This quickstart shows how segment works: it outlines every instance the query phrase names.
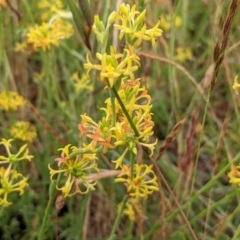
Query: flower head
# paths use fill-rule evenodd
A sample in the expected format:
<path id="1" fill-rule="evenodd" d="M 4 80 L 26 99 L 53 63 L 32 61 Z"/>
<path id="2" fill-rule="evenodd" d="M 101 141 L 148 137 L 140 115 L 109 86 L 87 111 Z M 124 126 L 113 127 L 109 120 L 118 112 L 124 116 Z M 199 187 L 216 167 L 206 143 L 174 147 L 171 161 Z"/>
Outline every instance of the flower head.
<path id="1" fill-rule="evenodd" d="M 37 5 L 37 6 L 40 11 L 41 19 L 43 21 L 45 21 L 52 17 L 53 13 L 54 13 L 63 9 L 63 4 L 61 0 L 40 0 Z"/>
<path id="2" fill-rule="evenodd" d="M 127 202 L 124 211 L 123 209 L 123 214 L 127 216 L 130 220 L 131 221 L 137 221 L 135 220 L 139 217 L 138 216 L 142 214 L 142 207 L 140 203 L 140 200 L 136 198 L 129 198 L 128 202 Z M 118 212 L 121 208 L 122 204 L 121 202 L 118 206 Z"/>
<path id="3" fill-rule="evenodd" d="M 28 44 L 32 45 L 35 51 L 39 51 L 40 50 L 44 51 L 49 50 L 51 46 L 59 46 L 59 44 L 60 40 L 70 38 L 73 34 L 73 29 L 72 27 L 67 21 L 60 18 L 56 18 L 54 22 L 48 23 L 45 22 L 40 25 L 36 25 L 32 27 L 30 27 L 28 31 L 26 40 Z"/>
<path id="4" fill-rule="evenodd" d="M 235 92 L 238 96 L 238 92 L 237 89 L 240 88 L 240 84 L 238 82 L 238 77 L 237 75 L 234 79 L 234 83 L 232 87 L 235 91 Z"/>
<path id="5" fill-rule="evenodd" d="M 127 4 L 122 4 L 120 5 L 120 9 L 119 14 L 116 16 L 116 20 L 120 20 L 120 24 L 114 24 L 115 28 L 120 30 L 119 40 L 120 39 L 125 35 L 126 40 L 128 43 L 133 45 L 137 47 L 141 44 L 142 40 L 151 41 L 153 45 L 158 37 L 162 35 L 162 31 L 159 27 L 160 23 L 160 19 L 157 23 L 154 28 L 148 30 L 144 21 L 146 10 L 142 10 L 144 11 L 140 13 L 141 12 L 136 11 L 136 5 L 134 5 L 130 8 L 131 7 Z"/>
<path id="6" fill-rule="evenodd" d="M 1 146 L 2 144 L 5 148 L 7 153 L 7 156 L 4 156 L 0 155 L 0 164 L 2 164 L 7 163 L 11 165 L 14 164 L 19 161 L 25 160 L 32 161 L 30 160 L 34 157 L 31 155 L 29 155 L 29 151 L 26 144 L 22 146 L 16 154 L 13 154 L 10 149 L 12 147 L 11 142 L 14 140 L 12 139 L 6 139 L 2 138 L 0 144 Z"/>
<path id="7" fill-rule="evenodd" d="M 146 89 L 140 87 L 140 79 L 137 79 L 133 81 L 130 80 L 126 82 L 118 92 L 118 93 L 134 124 L 138 133 L 138 136 L 132 128 L 127 118 L 123 113 L 122 109 L 117 100 L 115 101 L 115 105 L 117 120 L 115 126 L 111 128 L 112 132 L 112 135 L 115 140 L 114 145 L 117 146 L 124 145 L 128 147 L 126 148 L 136 154 L 136 145 L 139 144 L 150 149 L 152 155 L 155 146 L 157 142 L 150 143 L 150 138 L 153 134 L 153 128 L 154 124 L 152 120 L 151 107 L 151 97 L 147 93 Z M 116 168 L 123 166 L 122 165 L 123 159 L 126 153 L 126 149 L 121 156 L 116 160 L 112 161 L 116 163 Z M 110 116 L 112 115 L 111 108 L 111 102 L 108 98 L 106 101 L 107 106 L 106 110 Z"/>
<path id="8" fill-rule="evenodd" d="M 78 72 L 74 72 L 71 76 L 71 80 L 75 81 L 74 82 L 74 86 L 77 92 L 85 91 L 92 92 L 94 87 L 93 84 L 93 82 L 88 78 L 86 74 L 84 74 L 80 77 L 79 78 Z"/>
<path id="9" fill-rule="evenodd" d="M 34 126 L 28 122 L 21 121 L 17 121 L 11 128 L 10 131 L 11 136 L 15 139 L 19 139 L 23 141 L 29 142 L 33 142 L 36 139 L 37 135 L 36 129 L 35 126 Z"/>
<path id="10" fill-rule="evenodd" d="M 9 168 L 5 169 L 6 168 L 0 168 L 0 206 L 8 207 L 8 206 L 12 203 L 8 201 L 8 195 L 13 192 L 14 192 L 18 191 L 21 196 L 24 192 L 24 188 L 29 185 L 27 183 L 28 178 L 24 177 L 23 176 L 23 175 L 19 173 L 15 170 L 10 170 Z"/>
<path id="11" fill-rule="evenodd" d="M 122 170 L 122 172 L 115 181 L 116 182 L 124 183 L 124 184 L 127 188 L 127 194 L 132 197 L 137 198 L 146 198 L 155 191 L 159 190 L 157 182 L 157 178 L 155 174 L 152 169 L 152 165 L 139 164 L 135 164 L 134 167 L 133 172 L 133 176 L 131 176 L 131 168 L 125 165 Z"/>
<path id="12" fill-rule="evenodd" d="M 78 148 L 74 147 L 70 147 L 70 145 L 68 145 L 63 148 L 59 149 L 62 153 L 60 158 L 56 158 L 55 161 L 57 161 L 59 169 L 55 170 L 48 166 L 50 170 L 51 180 L 53 180 L 53 175 L 62 173 L 66 178 L 65 184 L 61 186 L 57 186 L 57 189 L 61 191 L 64 195 L 64 197 L 71 196 L 77 193 L 85 194 L 91 190 L 95 190 L 94 185 L 97 183 L 88 181 L 87 177 L 90 171 L 94 170 L 98 172 L 98 167 L 96 163 L 97 158 L 95 153 L 82 153 L 81 156 L 77 155 Z M 82 190 L 78 183 L 78 180 L 82 180 L 83 189 Z M 88 152 L 90 148 L 82 149 L 81 148 L 81 152 Z"/>
<path id="13" fill-rule="evenodd" d="M 103 148 L 103 153 L 105 153 L 110 149 L 115 148 L 115 147 L 111 142 L 112 136 L 110 128 L 111 120 L 110 122 L 107 118 L 103 118 L 98 124 L 85 114 L 81 116 L 82 120 L 80 124 L 78 124 L 78 128 L 80 131 L 79 137 L 81 137 L 85 136 L 91 141 L 90 144 L 93 149 L 94 149 L 98 146 L 102 146 Z"/>
<path id="14" fill-rule="evenodd" d="M 170 15 L 162 15 L 160 18 L 161 23 L 160 24 L 162 28 L 166 31 L 169 31 L 172 27 L 172 25 L 173 23 L 176 28 L 180 28 L 182 25 L 182 21 L 181 17 L 177 16 L 174 18 L 174 22 L 172 22 L 172 16 Z"/>
<path id="15" fill-rule="evenodd" d="M 1 92 L 0 93 L 0 110 L 10 111 L 11 110 L 16 111 L 18 107 L 20 107 L 24 106 L 26 102 L 23 97 L 16 92 L 10 91 L 3 91 Z"/>
<path id="16" fill-rule="evenodd" d="M 191 60 L 192 58 L 192 52 L 190 48 L 185 48 L 185 49 L 181 47 L 178 47 L 176 50 L 176 52 L 175 59 L 180 62 L 183 62 L 187 60 Z"/>
<path id="17" fill-rule="evenodd" d="M 231 167 L 231 170 L 228 174 L 229 180 L 230 178 L 229 182 L 233 184 L 236 184 L 240 186 L 240 170 L 239 172 L 240 166 L 235 166 L 234 163 Z"/>
<path id="18" fill-rule="evenodd" d="M 94 69 L 100 71 L 100 80 L 106 84 L 108 86 L 113 87 L 118 79 L 122 76 L 130 76 L 131 79 L 135 78 L 134 77 L 133 72 L 135 72 L 140 64 L 139 61 L 139 57 L 130 49 L 124 49 L 124 54 L 122 53 L 116 54 L 113 48 L 114 47 L 110 47 L 110 54 L 104 53 L 103 54 L 97 53 L 96 56 L 97 58 L 100 62 L 100 64 L 92 64 L 89 59 L 89 55 L 88 53 L 86 57 L 87 63 L 83 65 L 88 71 L 87 70 L 87 75 L 89 75 L 89 72 Z"/>

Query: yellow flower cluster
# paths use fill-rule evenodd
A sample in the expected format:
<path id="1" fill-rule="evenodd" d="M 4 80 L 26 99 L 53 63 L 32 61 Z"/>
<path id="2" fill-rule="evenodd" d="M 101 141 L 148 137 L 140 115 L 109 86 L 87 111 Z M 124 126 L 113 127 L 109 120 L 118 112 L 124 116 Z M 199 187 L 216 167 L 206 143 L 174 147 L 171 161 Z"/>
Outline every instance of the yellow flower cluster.
<path id="1" fill-rule="evenodd" d="M 96 162 L 97 158 L 96 157 L 96 153 L 92 152 L 93 153 L 87 153 L 92 151 L 90 148 L 82 148 L 81 151 L 82 155 L 79 156 L 78 148 L 74 147 L 70 148 L 70 144 L 62 148 L 59 149 L 62 153 L 60 158 L 55 159 L 58 163 L 59 170 L 55 170 L 48 166 L 50 170 L 51 179 L 52 181 L 55 174 L 64 174 L 64 177 L 66 177 L 66 183 L 61 187 L 57 186 L 57 189 L 63 193 L 64 197 L 71 196 L 77 193 L 85 194 L 90 190 L 95 190 L 94 186 L 97 182 L 89 182 L 87 178 L 90 170 L 95 169 L 98 173 L 98 168 Z M 81 185 L 83 185 L 84 189 L 80 189 L 80 181 L 81 179 Z"/>
<path id="2" fill-rule="evenodd" d="M 1 92 L 0 93 L 0 110 L 10 111 L 11 110 L 16 111 L 18 107 L 21 107 L 25 105 L 25 101 L 23 97 L 16 92 L 10 91 L 3 91 Z"/>
<path id="3" fill-rule="evenodd" d="M 87 54 L 87 63 L 84 64 L 84 66 L 88 71 L 87 70 L 87 75 L 89 75 L 89 72 L 94 69 L 100 71 L 100 80 L 104 82 L 108 86 L 113 87 L 115 84 L 118 78 L 122 76 L 129 76 L 133 81 L 134 77 L 133 72 L 137 70 L 138 69 L 139 61 L 139 57 L 134 54 L 131 50 L 133 49 L 124 49 L 124 53 L 122 54 L 115 54 L 115 52 L 112 46 L 110 48 L 110 54 L 104 53 L 103 54 L 97 53 L 96 56 L 97 58 L 100 62 L 100 64 L 92 64 L 89 59 L 89 54 Z M 118 62 L 121 58 L 121 62 L 119 64 Z"/>
<path id="4" fill-rule="evenodd" d="M 105 116 L 97 123 L 85 114 L 81 116 L 82 121 L 78 126 L 80 133 L 80 137 L 85 137 L 91 141 L 87 143 L 94 148 L 102 146 L 104 154 L 110 149 L 125 145 L 125 149 L 118 159 L 111 161 L 115 164 L 115 168 L 121 168 L 123 172 L 115 181 L 122 182 L 127 186 L 127 194 L 133 198 L 146 197 L 154 191 L 158 190 L 155 173 L 151 170 L 151 166 L 134 164 L 131 168 L 124 164 L 129 151 L 135 155 L 137 152 L 137 144 L 150 149 L 152 155 L 156 142 L 150 143 L 150 138 L 153 134 L 153 125 L 151 109 L 151 98 L 144 87 L 140 87 L 140 79 L 135 79 L 134 73 L 140 66 L 140 58 L 135 54 L 134 45 L 138 46 L 142 40 L 151 40 L 155 42 L 156 38 L 161 35 L 162 31 L 158 29 L 159 23 L 151 30 L 146 30 L 146 26 L 143 22 L 145 14 L 145 10 L 140 14 L 136 10 L 135 4 L 131 9 L 129 5 L 121 4 L 119 14 L 114 13 L 109 16 L 107 27 L 99 27 L 101 21 L 97 18 L 94 31 L 99 39 L 101 35 L 100 29 L 107 29 L 109 24 L 113 23 L 116 20 L 120 20 L 121 25 L 114 24 L 114 27 L 121 30 L 120 35 L 121 39 L 125 33 L 128 47 L 124 49 L 123 53 L 115 53 L 114 47 L 110 47 L 110 55 L 105 52 L 95 54 L 100 64 L 92 64 L 89 59 L 89 55 L 87 55 L 87 62 L 84 66 L 88 71 L 88 77 L 91 70 L 96 70 L 100 72 L 100 80 L 106 84 L 109 88 L 117 90 L 117 95 L 119 99 L 116 97 L 113 102 L 111 97 L 105 100 L 106 107 L 101 109 L 105 111 Z M 149 180 L 150 185 L 146 184 L 144 178 Z M 128 114 L 128 117 L 123 109 L 123 105 Z M 128 176 L 126 179 L 120 177 L 124 175 Z M 138 19 L 134 17 L 139 14 Z M 132 121 L 132 124 L 129 121 L 129 117 Z M 135 129 L 131 127 L 133 123 Z M 152 174 L 153 178 L 148 176 Z M 139 179 L 141 179 L 138 186 Z"/>
<path id="5" fill-rule="evenodd" d="M 77 92 L 83 91 L 87 90 L 85 91 L 92 92 L 93 90 L 93 84 L 87 76 L 86 74 L 81 75 L 81 76 L 80 78 L 78 72 L 74 72 L 71 76 L 71 80 L 75 81 L 74 82 L 74 87 Z"/>
<path id="6" fill-rule="evenodd" d="M 116 16 L 116 20 L 119 20 L 121 24 L 114 24 L 115 28 L 120 30 L 119 40 L 120 39 L 122 39 L 124 35 L 127 40 L 128 43 L 135 46 L 139 46 L 143 40 L 151 41 L 153 46 L 154 45 L 157 38 L 162 35 L 162 31 L 159 27 L 161 21 L 159 19 L 156 25 L 151 29 L 147 29 L 146 25 L 143 20 L 144 20 L 146 12 L 146 10 L 140 13 L 141 12 L 136 11 L 136 5 L 133 5 L 131 9 L 129 5 L 121 4 L 119 13 Z"/>
<path id="7" fill-rule="evenodd" d="M 62 1 L 56 0 L 49 1 L 43 0 L 38 3 L 38 8 L 43 11 L 42 18 L 43 23 L 31 26 L 27 29 L 25 39 L 22 43 L 17 43 L 14 51 L 20 51 L 25 52 L 30 46 L 33 51 L 38 51 L 42 50 L 44 52 L 48 50 L 53 46 L 59 46 L 61 40 L 70 38 L 73 34 L 74 31 L 72 26 L 69 21 L 62 17 L 68 14 L 62 10 L 63 6 Z"/>
<path id="8" fill-rule="evenodd" d="M 172 27 L 172 25 L 173 23 L 176 28 L 180 28 L 182 25 L 182 21 L 181 17 L 177 16 L 174 17 L 173 22 L 172 19 L 171 15 L 163 15 L 159 18 L 161 19 L 161 24 L 160 24 L 162 28 L 166 31 L 169 31 Z"/>
<path id="9" fill-rule="evenodd" d="M 21 196 L 24 192 L 25 187 L 28 186 L 27 182 L 28 178 L 24 177 L 21 173 L 17 172 L 16 167 L 17 162 L 25 160 L 32 161 L 30 160 L 34 157 L 31 155 L 29 155 L 29 151 L 26 144 L 22 146 L 16 154 L 13 154 L 10 150 L 12 146 L 11 143 L 14 139 L 10 139 L 8 140 L 3 138 L 0 143 L 0 145 L 4 146 L 6 150 L 7 156 L 0 155 L 0 164 L 2 164 L 5 166 L 0 168 L 0 206 L 7 207 L 13 202 L 9 202 L 9 195 L 10 193 L 18 191 Z"/>
<path id="10" fill-rule="evenodd" d="M 192 58 L 192 52 L 190 48 L 185 48 L 179 47 L 177 48 L 176 49 L 176 54 L 174 58 L 176 58 L 174 59 L 180 62 L 183 62 L 187 60 L 191 60 Z"/>
<path id="11" fill-rule="evenodd" d="M 35 51 L 41 50 L 45 51 L 49 49 L 52 45 L 56 46 L 60 46 L 59 45 L 60 40 L 71 37 L 73 33 L 73 29 L 71 25 L 67 22 L 63 20 L 58 18 L 50 25 L 48 23 L 44 23 L 41 25 L 37 25 L 33 27 L 30 27 L 28 31 L 27 36 L 26 42 L 31 45 L 31 43 Z"/>
<path id="12" fill-rule="evenodd" d="M 94 122 L 89 116 L 81 115 L 82 120 L 78 127 L 80 131 L 80 137 L 86 136 L 90 140 L 89 144 L 94 148 L 97 146 L 102 146 L 104 154 L 110 149 L 116 148 L 118 146 L 125 146 L 125 149 L 121 155 L 117 160 L 113 160 L 116 168 L 122 167 L 124 158 L 128 151 L 132 151 L 136 155 L 136 145 L 138 144 L 143 146 L 149 148 L 152 154 L 156 143 L 149 143 L 150 138 L 153 134 L 153 126 L 152 115 L 150 111 L 151 107 L 150 103 L 151 99 L 145 88 L 140 88 L 140 79 L 138 79 L 133 82 L 130 80 L 126 81 L 118 92 L 121 99 L 134 123 L 139 134 L 137 137 L 127 118 L 124 114 L 118 101 L 115 98 L 115 112 L 113 112 L 110 97 L 105 101 L 106 105 L 106 108 L 102 108 L 106 114 L 99 123 Z M 116 115 L 116 121 L 114 126 L 112 126 L 113 115 Z"/>
<path id="13" fill-rule="evenodd" d="M 132 198 L 126 203 L 125 209 L 123 210 L 123 214 L 129 217 L 130 221 L 136 221 L 138 217 L 142 215 L 142 207 L 140 203 L 140 199 Z M 122 203 L 121 202 L 118 206 L 118 210 L 119 212 L 122 206 Z"/>
<path id="14" fill-rule="evenodd" d="M 155 191 L 158 191 L 157 178 L 155 174 L 152 169 L 152 165 L 139 164 L 135 164 L 134 167 L 133 176 L 131 173 L 131 169 L 130 167 L 126 165 L 122 168 L 122 172 L 115 181 L 118 182 L 123 183 L 126 185 L 127 189 L 127 194 L 132 197 L 136 199 L 143 198 L 147 198 L 147 196 L 151 194 Z"/>
<path id="15" fill-rule="evenodd" d="M 40 0 L 37 5 L 41 12 L 41 19 L 42 21 L 46 21 L 51 18 L 53 14 L 57 12 L 62 10 L 64 6 L 61 0 Z"/>
<path id="16" fill-rule="evenodd" d="M 142 40 L 150 41 L 154 44 L 157 37 L 162 34 L 162 30 L 158 28 L 160 23 L 159 19 L 154 29 L 147 29 L 144 22 L 144 18 L 146 11 L 139 13 L 136 9 L 135 4 L 131 9 L 129 5 L 121 4 L 119 13 L 114 12 L 109 16 L 106 28 L 99 18 L 95 16 L 95 23 L 93 27 L 93 31 L 96 35 L 101 48 L 100 52 L 96 53 L 97 63 L 95 64 L 91 61 L 89 54 L 87 54 L 85 67 L 88 78 L 93 71 L 98 71 L 100 76 L 99 80 L 104 83 L 111 93 L 109 98 L 106 99 L 105 104 L 101 109 L 105 112 L 99 122 L 95 122 L 91 117 L 86 114 L 81 115 L 81 122 L 78 124 L 79 136 L 82 140 L 83 146 L 79 148 L 67 146 L 61 149 L 62 153 L 61 158 L 57 158 L 59 170 L 54 170 L 49 166 L 52 181 L 54 174 L 62 174 L 66 177 L 66 181 L 64 185 L 57 188 L 63 192 L 65 197 L 79 192 L 84 193 L 94 189 L 95 182 L 89 182 L 87 176 L 92 170 L 98 171 L 98 169 L 96 153 L 100 151 L 105 154 L 113 149 L 119 149 L 121 153 L 118 159 L 111 161 L 115 164 L 115 168 L 122 170 L 121 174 L 117 177 L 116 181 L 124 184 L 127 190 L 126 194 L 130 197 L 131 202 L 137 201 L 141 198 L 146 198 L 155 191 L 158 191 L 157 178 L 153 170 L 151 165 L 141 164 L 136 164 L 137 145 L 143 146 L 147 153 L 152 156 L 157 141 L 152 143 L 151 139 L 154 124 L 152 120 L 151 105 L 151 98 L 148 94 L 146 88 L 141 86 L 140 78 L 135 78 L 134 73 L 140 68 L 140 58 L 135 54 L 134 46 L 139 46 Z M 120 29 L 120 39 L 125 35 L 126 45 L 122 52 L 118 53 L 111 46 L 108 54 L 105 50 L 108 33 L 106 33 L 113 23 L 115 28 Z M 79 190 L 79 181 L 85 186 L 85 191 Z M 114 24 L 116 20 L 120 20 L 120 24 Z"/>
<path id="17" fill-rule="evenodd" d="M 10 193 L 18 191 L 21 196 L 24 192 L 24 188 L 29 185 L 27 183 L 28 178 L 24 177 L 23 175 L 19 173 L 15 170 L 12 170 L 1 167 L 0 170 L 0 186 L 1 184 L 0 191 L 0 206 L 7 207 L 12 204 L 8 200 L 8 196 Z"/>
<path id="18" fill-rule="evenodd" d="M 229 182 L 233 184 L 236 184 L 240 186 L 240 173 L 239 169 L 240 171 L 240 166 L 235 166 L 234 163 L 231 167 L 231 170 L 228 174 L 228 176 L 230 180 Z"/>
<path id="19" fill-rule="evenodd" d="M 35 140 L 37 136 L 37 134 L 35 126 L 34 126 L 28 122 L 20 121 L 18 121 L 11 127 L 10 132 L 11 136 L 15 139 L 19 139 L 23 141 L 29 142 L 33 142 L 33 140 Z"/>

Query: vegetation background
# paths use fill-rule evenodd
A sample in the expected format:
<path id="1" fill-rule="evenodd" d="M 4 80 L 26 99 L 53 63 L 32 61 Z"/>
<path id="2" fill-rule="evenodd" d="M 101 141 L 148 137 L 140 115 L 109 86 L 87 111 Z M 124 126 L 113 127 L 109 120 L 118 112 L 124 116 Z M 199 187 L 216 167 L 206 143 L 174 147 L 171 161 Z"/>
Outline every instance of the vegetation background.
<path id="1" fill-rule="evenodd" d="M 139 10 L 147 9 L 146 24 L 152 28 L 160 16 L 162 23 L 163 34 L 152 48 L 149 42 L 144 43 L 139 53 L 142 67 L 137 73 L 152 98 L 155 137 L 158 141 L 155 155 L 161 154 L 157 163 L 159 167 L 198 239 L 240 239 L 240 224 L 239 188 L 230 185 L 227 174 L 231 168 L 231 164 L 239 162 L 240 130 L 239 97 L 232 88 L 235 77 L 239 74 L 240 56 L 240 33 L 239 29 L 240 13 L 237 9 L 230 31 L 223 61 L 213 89 L 209 93 L 214 69 L 214 47 L 224 38 L 223 27 L 228 15 L 228 10 L 232 0 L 201 0 L 197 1 L 181 0 L 176 1 L 160 0 L 138 1 L 131 0 L 123 2 L 137 5 Z M 48 201 L 49 173 L 48 164 L 53 162 L 59 155 L 58 149 L 69 143 L 77 146 L 79 142 L 77 127 L 80 120 L 80 114 L 86 113 L 96 120 L 100 119 L 102 113 L 100 107 L 106 97 L 106 91 L 97 78 L 92 82 L 86 82 L 84 64 L 88 50 L 75 27 L 73 35 L 59 40 L 59 44 L 44 51 L 29 45 L 22 50 L 17 43 L 24 43 L 26 34 L 30 28 L 45 21 L 50 21 L 60 1 L 51 0 L 52 7 L 40 8 L 39 4 L 45 1 L 10 0 L 6 1 L 0 0 L 0 91 L 16 91 L 31 103 L 15 111 L 0 111 L 0 138 L 14 138 L 9 130 L 18 121 L 28 121 L 37 129 L 37 137 L 27 146 L 34 157 L 31 162 L 21 163 L 21 173 L 29 178 L 29 185 L 22 196 L 12 195 L 12 205 L 3 211 L 0 228 L 1 239 L 35 239 Z M 66 200 L 58 212 L 53 206 L 53 212 L 45 239 L 107 239 L 116 216 L 116 210 L 125 193 L 125 189 L 114 181 L 114 177 L 107 177 L 98 182 L 96 191 L 83 195 L 76 195 Z M 134 223 L 124 216 L 117 231 L 118 239 L 194 239 L 180 213 L 173 198 L 165 185 L 161 180 L 161 189 L 144 202 L 143 214 Z M 92 2 L 94 14 L 98 14 L 104 23 L 112 11 L 117 9 L 122 1 L 100 0 Z M 100 154 L 99 159 L 100 169 L 114 170 L 110 158 L 116 154 L 113 150 L 111 156 Z M 90 39 L 93 49 L 97 50 L 97 43 L 93 34 Z M 19 148 L 24 141 L 15 140 L 14 148 Z M 63 6 L 61 11 L 69 12 L 66 2 L 62 1 Z M 0 156 L 5 154 L 4 148 L 0 145 Z M 72 20 L 66 17 L 67 21 L 74 27 Z M 143 155 L 143 161 L 148 161 Z"/>

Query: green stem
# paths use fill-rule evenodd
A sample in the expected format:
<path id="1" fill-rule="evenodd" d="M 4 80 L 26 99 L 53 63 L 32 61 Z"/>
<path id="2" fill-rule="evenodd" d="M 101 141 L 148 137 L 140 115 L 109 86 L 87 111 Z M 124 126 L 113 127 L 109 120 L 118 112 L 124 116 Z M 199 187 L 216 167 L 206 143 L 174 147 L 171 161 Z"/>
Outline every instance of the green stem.
<path id="1" fill-rule="evenodd" d="M 131 166 L 131 179 L 135 178 L 134 177 L 134 162 L 135 164 L 134 158 L 134 154 L 131 150 L 130 158 Z"/>
<path id="2" fill-rule="evenodd" d="M 209 87 L 207 99 L 205 106 L 204 113 L 202 121 L 202 130 L 200 136 L 200 138 L 198 144 L 197 154 L 196 158 L 195 163 L 193 174 L 192 182 L 191 184 L 190 195 L 192 196 L 193 191 L 194 187 L 195 179 L 196 179 L 197 169 L 200 153 L 200 149 L 203 136 L 205 123 L 206 119 L 207 111 L 209 105 L 211 93 L 211 89 Z M 191 203 L 191 201 L 189 201 L 189 207 L 188 205 L 187 216 L 190 209 Z"/>
<path id="3" fill-rule="evenodd" d="M 118 94 L 117 89 L 116 91 L 115 87 L 113 87 L 111 88 L 114 94 L 117 99 L 117 100 L 121 107 L 128 121 L 136 136 L 139 137 L 140 135 L 135 125 L 132 120 L 132 119 L 129 114 L 119 95 Z"/>
<path id="4" fill-rule="evenodd" d="M 130 221 L 130 223 L 128 225 L 127 229 L 126 240 L 131 240 L 132 238 L 132 232 L 134 225 L 134 221 Z"/>
<path id="5" fill-rule="evenodd" d="M 233 235 L 232 240 L 236 240 L 239 239 L 240 233 L 240 223 L 237 228 L 234 232 L 234 237 Z M 232 214 L 232 216 L 234 216 L 238 214 L 240 209 L 238 206 Z"/>
<path id="6" fill-rule="evenodd" d="M 114 127 L 116 124 L 116 111 L 115 102 L 115 98 L 113 92 L 111 88 L 109 88 L 111 102 L 112 112 L 112 126 Z"/>
<path id="7" fill-rule="evenodd" d="M 128 197 L 126 194 L 124 197 L 120 211 L 118 213 L 117 217 L 115 221 L 109 237 L 108 240 L 114 240 L 116 238 L 116 234 L 115 233 L 119 225 L 122 214 L 128 199 Z"/>
<path id="8" fill-rule="evenodd" d="M 43 219 L 42 223 L 38 236 L 37 240 L 42 240 L 47 239 L 43 236 L 45 236 L 46 227 L 49 220 L 49 219 L 51 212 L 51 208 L 55 199 L 55 198 L 57 191 L 56 187 L 59 183 L 61 179 L 62 174 L 59 174 L 57 180 L 52 181 L 49 187 L 49 198 L 47 206 L 45 210 Z"/>
<path id="9" fill-rule="evenodd" d="M 102 153 L 103 149 L 102 151 L 103 147 L 98 147 L 100 148 L 96 148 L 93 152 L 92 150 L 84 149 L 81 148 L 75 151 L 70 154 L 69 153 L 68 159 L 73 158 L 78 155 L 83 154 L 89 154 L 98 153 Z"/>
<path id="10" fill-rule="evenodd" d="M 25 9 L 24 14 L 26 14 L 26 23 L 24 24 L 28 23 L 35 24 L 35 22 L 32 12 L 31 7 L 29 5 L 29 1 L 25 0 L 23 0 L 23 5 Z"/>

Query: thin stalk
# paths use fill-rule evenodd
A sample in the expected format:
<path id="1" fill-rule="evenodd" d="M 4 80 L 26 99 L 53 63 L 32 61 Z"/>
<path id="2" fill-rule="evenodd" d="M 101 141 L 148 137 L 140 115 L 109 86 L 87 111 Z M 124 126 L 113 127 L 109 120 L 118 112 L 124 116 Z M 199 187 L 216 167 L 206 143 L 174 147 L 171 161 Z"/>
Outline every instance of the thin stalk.
<path id="1" fill-rule="evenodd" d="M 116 234 L 115 233 L 119 225 L 121 217 L 123 213 L 123 211 L 127 202 L 128 198 L 128 197 L 126 194 L 123 199 L 122 205 L 120 210 L 117 215 L 117 217 L 115 221 L 109 237 L 108 240 L 114 240 L 116 238 Z"/>
<path id="2" fill-rule="evenodd" d="M 102 151 L 103 147 L 98 147 L 100 148 L 96 148 L 93 153 L 92 149 L 91 151 L 89 150 L 83 149 L 81 148 L 71 153 L 68 157 L 69 158 L 74 158 L 76 156 L 84 153 L 85 154 L 101 153 L 102 153 Z"/>
<path id="3" fill-rule="evenodd" d="M 135 178 L 134 177 L 134 162 L 135 164 L 134 158 L 134 154 L 131 150 L 130 156 L 131 168 L 131 179 Z"/>
<path id="4" fill-rule="evenodd" d="M 111 88 L 109 88 L 110 97 L 112 110 L 112 126 L 115 126 L 116 124 L 116 113 L 115 98 L 113 92 Z"/>
<path id="5" fill-rule="evenodd" d="M 187 25 L 189 22 L 189 18 L 188 20 L 189 15 L 188 10 L 189 1 L 187 0 L 183 0 L 185 1 L 182 1 L 181 15 L 182 21 L 181 36 L 179 40 L 183 46 L 186 42 L 186 35 L 188 28 L 187 30 Z"/>
<path id="6" fill-rule="evenodd" d="M 132 232 L 134 225 L 134 221 L 130 221 L 130 223 L 128 225 L 127 229 L 126 240 L 131 240 L 132 238 Z"/>
<path id="7" fill-rule="evenodd" d="M 27 16 L 29 21 L 27 21 L 28 25 L 30 21 L 31 24 L 34 24 L 35 23 L 33 15 L 31 9 L 27 0 L 23 0 L 23 5 L 25 8 L 26 12 L 26 16 Z"/>
<path id="8" fill-rule="evenodd" d="M 113 87 L 111 88 L 121 107 L 128 121 L 136 136 L 139 137 L 140 135 L 135 125 L 132 120 L 132 119 L 129 114 L 119 95 L 118 94 L 117 89 L 116 91 L 115 87 Z"/>
<path id="9" fill-rule="evenodd" d="M 237 228 L 234 232 L 234 237 L 233 235 L 232 240 L 236 240 L 239 239 L 240 235 L 240 223 Z M 240 207 L 238 206 L 235 210 L 232 215 L 235 216 L 238 214 L 239 214 Z"/>
<path id="10" fill-rule="evenodd" d="M 42 240 L 47 239 L 43 236 L 45 236 L 46 227 L 49 220 L 50 214 L 51 214 L 51 210 L 53 203 L 54 202 L 57 191 L 56 187 L 60 181 L 61 179 L 62 174 L 59 174 L 57 180 L 52 181 L 49 187 L 49 198 L 47 206 L 45 210 L 43 219 L 42 223 L 38 236 L 37 240 Z"/>
<path id="11" fill-rule="evenodd" d="M 170 99 L 172 112 L 177 122 L 179 117 L 178 114 L 177 108 L 178 106 L 178 102 L 181 102 L 176 99 L 179 98 L 178 93 L 179 92 L 178 87 L 176 80 L 176 74 L 175 69 L 172 65 L 168 65 L 167 69 L 168 75 L 169 87 L 170 95 Z M 175 38 L 175 22 L 174 17 L 175 19 L 175 14 L 174 14 L 171 9 L 171 13 L 170 13 L 172 17 L 171 24 L 171 37 L 169 43 L 169 59 L 174 59 L 175 43 L 176 39 Z M 168 128 L 171 128 L 172 124 L 173 126 L 174 119 L 171 119 L 171 115 L 169 118 L 169 123 Z"/>
<path id="12" fill-rule="evenodd" d="M 198 145 L 196 159 L 193 172 L 193 176 L 191 185 L 190 194 L 191 195 L 192 195 L 195 181 L 197 172 L 197 168 L 199 159 L 201 143 L 203 138 L 204 128 L 206 119 L 207 111 L 209 105 L 211 93 L 211 89 L 209 87 L 208 92 L 208 94 L 205 106 L 204 113 L 202 121 L 202 130 L 200 136 L 200 138 L 198 142 Z M 191 201 L 189 201 L 188 209 L 187 212 L 187 216 L 190 209 L 191 203 Z"/>
<path id="13" fill-rule="evenodd" d="M 47 53 L 42 53 L 43 67 L 45 76 L 46 74 L 46 83 L 47 101 L 47 105 L 46 107 L 48 115 L 47 120 L 50 121 L 48 120 L 52 119 L 53 105 L 54 100 L 53 99 L 53 94 L 55 94 L 57 93 L 52 91 L 52 86 L 51 75 L 52 67 L 50 66 L 51 62 L 50 64 L 49 52 L 45 52 Z"/>

